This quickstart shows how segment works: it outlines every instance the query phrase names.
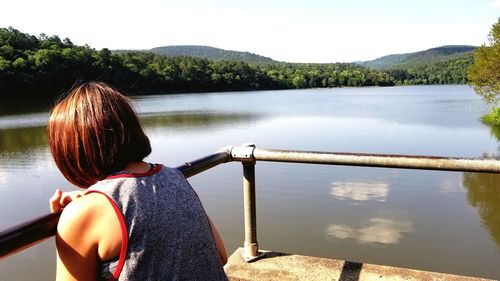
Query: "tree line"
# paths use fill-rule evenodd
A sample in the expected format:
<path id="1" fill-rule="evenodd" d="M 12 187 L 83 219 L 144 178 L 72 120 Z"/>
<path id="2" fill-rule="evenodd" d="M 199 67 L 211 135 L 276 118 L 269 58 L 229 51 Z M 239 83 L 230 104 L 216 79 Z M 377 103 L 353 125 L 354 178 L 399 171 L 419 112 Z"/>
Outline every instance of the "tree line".
<path id="1" fill-rule="evenodd" d="M 489 35 L 488 34 L 489 45 L 484 45 L 475 50 L 474 55 L 474 63 L 470 69 L 468 75 L 471 84 L 474 88 L 477 94 L 481 96 L 485 102 L 491 106 L 491 112 L 482 117 L 482 121 L 487 124 L 494 126 L 494 131 L 498 133 L 500 125 L 500 18 L 498 18 L 496 22 L 492 25 Z"/>
<path id="2" fill-rule="evenodd" d="M 469 67 L 473 64 L 474 60 L 472 54 L 447 60 L 434 62 L 427 64 L 409 64 L 404 67 L 386 70 L 393 79 L 398 85 L 425 85 L 448 84 L 465 84 L 468 82 L 467 73 Z"/>
<path id="3" fill-rule="evenodd" d="M 57 36 L 35 36 L 23 33 L 11 27 L 0 29 L 0 98 L 9 99 L 28 97 L 53 97 L 66 90 L 77 81 L 97 80 L 110 83 L 131 94 L 183 92 L 283 89 L 295 89 L 321 87 L 389 86 L 401 84 L 445 84 L 466 82 L 466 69 L 470 61 L 457 61 L 450 64 L 443 63 L 429 66 L 383 71 L 371 69 L 351 63 L 311 64 L 283 63 L 247 63 L 243 61 L 213 61 L 201 58 L 185 57 L 169 57 L 149 52 L 135 52 L 113 53 L 107 49 L 96 50 L 88 46 L 76 46 L 67 38 L 62 40 Z"/>

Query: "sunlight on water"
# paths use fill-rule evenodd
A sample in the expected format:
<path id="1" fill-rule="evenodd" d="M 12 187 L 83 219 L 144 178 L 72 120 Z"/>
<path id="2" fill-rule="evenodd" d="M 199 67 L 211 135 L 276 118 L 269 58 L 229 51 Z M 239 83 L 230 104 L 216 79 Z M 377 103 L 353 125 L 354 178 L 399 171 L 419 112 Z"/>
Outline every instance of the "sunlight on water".
<path id="1" fill-rule="evenodd" d="M 12 128 L 35 127 L 39 126 L 43 126 L 47 123 L 48 119 L 48 113 L 32 113 L 30 114 L 10 116 L 0 116 L 0 129 Z"/>

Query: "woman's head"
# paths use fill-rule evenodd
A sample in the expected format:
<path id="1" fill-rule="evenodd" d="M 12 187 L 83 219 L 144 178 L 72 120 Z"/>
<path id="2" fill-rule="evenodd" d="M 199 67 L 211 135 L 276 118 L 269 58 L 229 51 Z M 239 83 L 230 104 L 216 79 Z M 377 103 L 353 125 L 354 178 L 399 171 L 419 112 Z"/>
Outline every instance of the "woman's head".
<path id="1" fill-rule="evenodd" d="M 89 82 L 75 88 L 53 108 L 48 124 L 48 134 L 50 147 L 56 164 L 65 177 L 72 183 L 81 187 L 87 187 L 117 171 L 123 169 L 128 163 L 140 161 L 150 154 L 151 150 L 150 143 L 141 126 L 137 116 L 131 105 L 130 100 L 111 87 L 103 83 Z"/>

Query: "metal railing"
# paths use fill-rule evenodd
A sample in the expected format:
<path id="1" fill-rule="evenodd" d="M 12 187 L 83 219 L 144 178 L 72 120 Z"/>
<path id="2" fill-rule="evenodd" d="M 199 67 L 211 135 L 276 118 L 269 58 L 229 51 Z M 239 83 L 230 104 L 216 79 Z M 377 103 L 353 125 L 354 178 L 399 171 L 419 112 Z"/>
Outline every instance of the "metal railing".
<path id="1" fill-rule="evenodd" d="M 7 229 L 0 232 L 0 259 L 2 259 L 26 248 L 37 244 L 56 234 L 57 225 L 62 211 L 46 215 Z M 230 161 L 230 155 L 226 150 L 192 161 L 177 167 L 183 174 L 186 178 L 190 177 L 223 163 Z"/>
<path id="2" fill-rule="evenodd" d="M 489 159 L 454 158 L 426 156 L 378 154 L 344 153 L 285 150 L 259 149 L 252 144 L 247 144 L 237 147 L 225 147 L 218 152 L 177 167 L 187 178 L 202 172 L 223 163 L 234 161 L 242 162 L 243 168 L 244 213 L 245 229 L 245 237 L 243 255 L 244 260 L 248 262 L 256 260 L 262 256 L 258 249 L 256 222 L 255 177 L 255 167 L 256 161 L 264 161 L 317 164 L 375 167 L 410 169 L 415 169 L 493 173 L 500 173 L 500 160 Z M 0 259 L 36 244 L 55 234 L 61 212 L 47 215 L 7 229 L 0 232 Z"/>

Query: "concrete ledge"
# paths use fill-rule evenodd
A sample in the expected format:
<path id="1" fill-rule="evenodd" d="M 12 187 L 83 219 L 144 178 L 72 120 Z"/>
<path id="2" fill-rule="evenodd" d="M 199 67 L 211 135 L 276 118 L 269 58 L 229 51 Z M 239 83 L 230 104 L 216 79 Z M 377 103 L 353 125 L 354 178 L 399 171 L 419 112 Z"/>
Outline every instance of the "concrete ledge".
<path id="1" fill-rule="evenodd" d="M 370 280 L 440 280 L 460 281 L 465 280 L 471 281 L 488 280 L 479 278 L 469 277 L 408 269 L 362 263 L 357 263 L 339 260 L 306 256 L 294 255 L 268 251 L 261 251 L 266 253 L 265 257 L 257 261 L 250 263 L 245 263 L 241 255 L 242 248 L 238 248 L 230 257 L 227 264 L 224 267 L 226 273 L 231 281 L 270 280 L 324 280 L 347 281 Z"/>

